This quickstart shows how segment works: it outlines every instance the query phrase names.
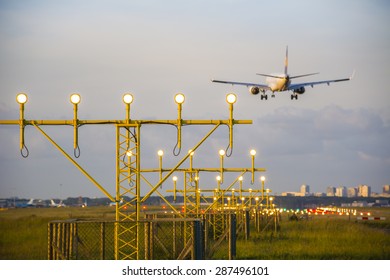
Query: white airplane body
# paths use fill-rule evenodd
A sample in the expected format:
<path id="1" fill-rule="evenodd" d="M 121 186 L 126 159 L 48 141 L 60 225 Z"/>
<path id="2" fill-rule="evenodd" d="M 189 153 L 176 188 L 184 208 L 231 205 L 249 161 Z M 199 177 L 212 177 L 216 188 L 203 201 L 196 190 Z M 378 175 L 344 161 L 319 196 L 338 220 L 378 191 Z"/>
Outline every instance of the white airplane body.
<path id="1" fill-rule="evenodd" d="M 28 201 L 30 202 L 27 202 L 26 206 L 29 207 L 47 207 L 47 205 L 44 200 L 38 199 L 34 199 L 32 198 Z"/>
<path id="2" fill-rule="evenodd" d="M 272 91 L 272 97 L 275 97 L 274 92 L 292 91 L 291 99 L 298 99 L 298 94 L 303 94 L 305 91 L 305 87 L 308 86 L 314 87 L 315 85 L 324 84 L 330 85 L 330 83 L 338 82 L 347 81 L 351 80 L 353 75 L 347 78 L 310 82 L 292 84 L 290 80 L 297 78 L 314 75 L 319 73 L 313 73 L 294 76 L 290 76 L 288 73 L 288 47 L 286 47 L 286 52 L 284 73 L 272 74 L 256 74 L 258 75 L 266 77 L 266 84 L 262 84 L 241 82 L 228 81 L 218 80 L 212 80 L 212 82 L 229 84 L 234 85 L 239 85 L 248 86 L 250 94 L 256 95 L 262 92 L 261 99 L 268 99 L 268 96 L 266 95 L 266 91 Z"/>
<path id="3" fill-rule="evenodd" d="M 63 203 L 62 199 L 59 203 L 55 203 L 53 199 L 52 198 L 50 205 L 50 207 L 63 207 L 67 206 Z"/>

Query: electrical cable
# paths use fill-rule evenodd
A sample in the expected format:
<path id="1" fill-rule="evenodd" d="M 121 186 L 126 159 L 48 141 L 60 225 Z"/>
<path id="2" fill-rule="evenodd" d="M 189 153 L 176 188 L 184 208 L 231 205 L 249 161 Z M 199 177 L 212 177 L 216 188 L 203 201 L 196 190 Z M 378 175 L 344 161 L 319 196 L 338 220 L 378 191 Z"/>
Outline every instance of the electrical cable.
<path id="1" fill-rule="evenodd" d="M 23 158 L 27 158 L 29 155 L 29 151 L 26 145 L 23 144 L 23 146 L 21 150 L 20 151 Z"/>

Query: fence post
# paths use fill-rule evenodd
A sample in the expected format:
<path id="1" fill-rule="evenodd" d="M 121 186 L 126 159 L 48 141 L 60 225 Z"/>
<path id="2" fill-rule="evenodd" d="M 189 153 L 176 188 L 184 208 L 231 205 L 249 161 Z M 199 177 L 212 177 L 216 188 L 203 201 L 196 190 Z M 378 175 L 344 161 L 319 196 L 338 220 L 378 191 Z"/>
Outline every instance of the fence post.
<path id="1" fill-rule="evenodd" d="M 250 236 L 250 214 L 249 210 L 245 210 L 244 218 L 245 218 L 244 222 L 245 228 L 245 239 L 248 240 Z"/>
<path id="2" fill-rule="evenodd" d="M 236 257 L 236 215 L 234 214 L 229 214 L 229 242 L 228 240 L 229 246 L 229 260 L 234 260 Z"/>
<path id="3" fill-rule="evenodd" d="M 192 234 L 193 238 L 192 243 L 193 241 L 192 259 L 199 260 L 203 259 L 203 247 L 202 234 L 203 228 L 202 230 L 202 225 L 201 221 L 197 220 L 192 222 L 192 230 L 193 230 Z"/>
<path id="4" fill-rule="evenodd" d="M 207 253 L 207 252 L 209 237 L 209 224 L 210 214 L 207 214 L 203 215 L 203 228 L 204 232 L 203 235 L 204 237 L 203 242 L 203 250 L 205 257 Z"/>
<path id="5" fill-rule="evenodd" d="M 105 222 L 101 222 L 100 229 L 100 236 L 101 240 L 100 245 L 100 259 L 103 260 L 105 259 Z"/>
<path id="6" fill-rule="evenodd" d="M 50 223 L 48 225 L 48 260 L 53 260 L 53 251 L 52 244 L 53 240 L 52 236 L 53 232 L 53 225 L 54 224 Z"/>
<path id="7" fill-rule="evenodd" d="M 144 233 L 145 251 L 145 260 L 150 260 L 151 258 L 151 250 L 150 246 L 151 236 L 151 222 L 149 221 L 144 223 Z"/>

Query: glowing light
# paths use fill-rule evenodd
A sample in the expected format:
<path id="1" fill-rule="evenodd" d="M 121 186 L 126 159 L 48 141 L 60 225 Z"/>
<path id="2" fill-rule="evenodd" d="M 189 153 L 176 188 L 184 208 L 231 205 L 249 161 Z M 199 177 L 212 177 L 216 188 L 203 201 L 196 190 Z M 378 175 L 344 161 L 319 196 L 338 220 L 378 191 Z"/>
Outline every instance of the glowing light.
<path id="1" fill-rule="evenodd" d="M 163 150 L 160 150 L 157 152 L 158 156 L 162 157 L 164 154 Z"/>
<path id="2" fill-rule="evenodd" d="M 16 97 L 17 102 L 20 104 L 24 104 L 26 103 L 28 99 L 26 94 L 24 93 L 19 93 Z"/>
<path id="3" fill-rule="evenodd" d="M 233 93 L 229 93 L 228 95 L 227 93 L 226 100 L 229 104 L 234 104 L 236 102 L 237 98 L 235 94 Z"/>
<path id="4" fill-rule="evenodd" d="M 255 156 L 256 154 L 256 150 L 252 149 L 251 151 L 250 149 L 250 154 L 251 156 Z"/>
<path id="5" fill-rule="evenodd" d="M 127 93 L 123 95 L 123 102 L 126 104 L 131 104 L 133 101 L 133 95 L 129 93 Z"/>
<path id="6" fill-rule="evenodd" d="M 220 156 L 224 156 L 225 154 L 225 150 L 221 149 L 220 151 L 219 149 L 219 154 Z"/>
<path id="7" fill-rule="evenodd" d="M 184 103 L 185 99 L 185 98 L 184 94 L 180 93 L 178 93 L 177 95 L 176 93 L 174 100 L 175 98 L 175 102 L 178 104 L 180 104 Z"/>
<path id="8" fill-rule="evenodd" d="M 80 103 L 81 99 L 80 95 L 76 93 L 75 93 L 70 96 L 70 100 L 72 104 L 76 104 L 75 105 Z"/>

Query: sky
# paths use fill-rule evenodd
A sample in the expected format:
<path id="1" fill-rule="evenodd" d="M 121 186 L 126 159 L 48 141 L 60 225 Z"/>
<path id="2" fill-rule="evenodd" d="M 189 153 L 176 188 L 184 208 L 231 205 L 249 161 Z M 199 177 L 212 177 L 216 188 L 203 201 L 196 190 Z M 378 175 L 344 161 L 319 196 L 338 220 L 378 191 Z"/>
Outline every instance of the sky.
<path id="1" fill-rule="evenodd" d="M 18 92 L 26 92 L 25 118 L 31 120 L 73 119 L 73 110 L 68 98 L 72 92 L 80 93 L 79 119 L 105 119 L 120 120 L 125 118 L 125 108 L 121 98 L 126 91 L 134 94 L 134 101 L 131 107 L 131 118 L 137 120 L 173 120 L 177 118 L 177 107 L 173 100 L 175 93 L 182 92 L 186 97 L 182 114 L 183 120 L 228 120 L 229 113 L 225 98 L 228 91 L 237 94 L 233 117 L 238 120 L 253 120 L 253 125 L 235 125 L 234 130 L 234 147 L 232 156 L 225 159 L 225 167 L 251 167 L 249 151 L 256 148 L 256 168 L 266 168 L 266 173 L 256 173 L 256 182 L 251 186 L 249 174 L 244 177 L 245 187 L 258 188 L 260 175 L 266 176 L 266 186 L 276 193 L 299 190 L 301 184 L 308 184 L 313 192 L 325 192 L 327 187 L 369 185 L 374 192 L 382 192 L 383 185 L 390 183 L 390 101 L 387 82 L 390 72 L 390 4 L 386 1 L 343 1 L 338 0 L 322 1 L 250 1 L 209 1 L 43 1 L 0 1 L 0 120 L 19 119 L 19 106 L 14 99 Z M 100 197 L 105 196 L 92 184 L 32 126 L 25 128 L 26 145 L 30 153 L 26 159 L 19 154 L 19 126 L 0 125 L 0 197 L 61 198 L 81 196 Z M 80 157 L 76 161 L 114 196 L 115 192 L 115 128 L 111 125 L 101 126 L 84 126 L 79 129 Z M 266 101 L 251 95 L 246 87 L 210 83 L 212 78 L 219 79 L 264 83 L 264 78 L 255 74 L 283 72 L 285 49 L 289 45 L 289 74 L 294 75 L 316 72 L 321 74 L 300 79 L 308 81 L 349 77 L 356 70 L 353 81 L 307 88 L 298 100 L 290 100 L 290 93 L 280 93 Z M 176 143 L 176 129 L 171 126 L 144 125 L 141 129 L 142 151 L 141 168 L 158 168 L 157 150 L 164 149 L 163 167 L 173 167 L 212 127 L 183 126 L 183 146 L 181 154 L 176 157 L 171 153 Z M 194 167 L 219 168 L 218 150 L 228 146 L 228 129 L 221 126 L 199 149 L 194 157 Z M 73 155 L 73 127 L 45 127 L 44 130 L 69 153 Z M 200 188 L 216 187 L 216 173 L 201 175 Z M 223 186 L 228 186 L 238 174 L 226 174 Z M 162 192 L 173 187 L 170 178 L 164 185 Z M 144 182 L 141 186 L 142 195 L 150 190 Z M 151 176 L 150 181 L 156 183 L 157 177 Z"/>

